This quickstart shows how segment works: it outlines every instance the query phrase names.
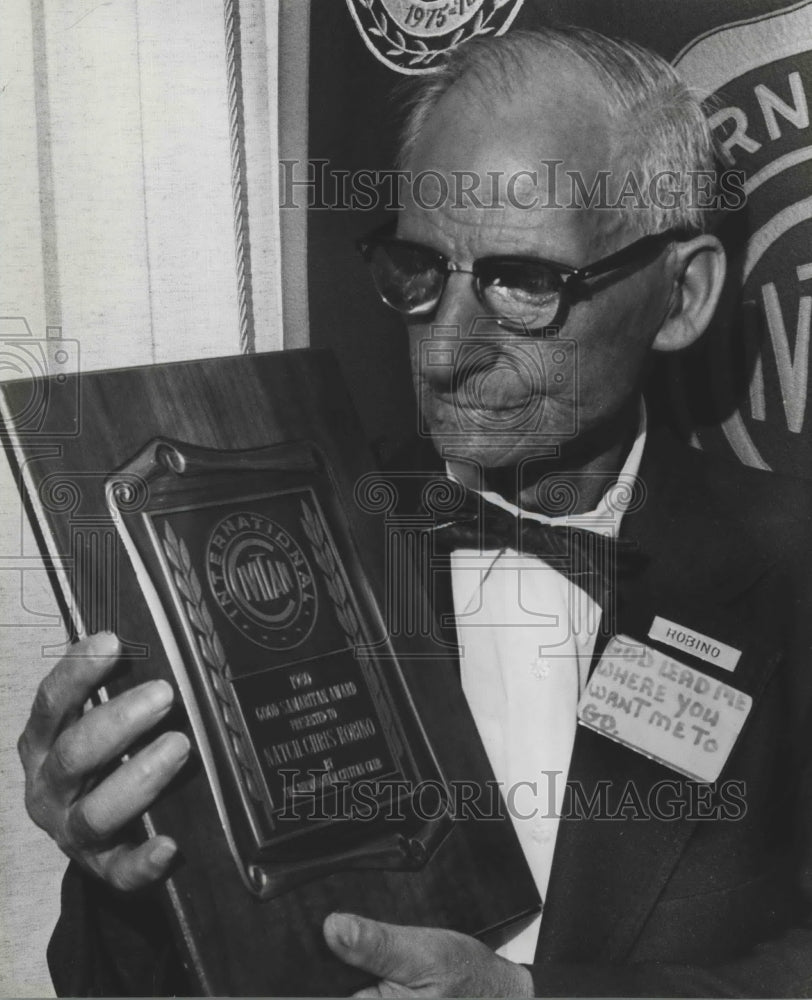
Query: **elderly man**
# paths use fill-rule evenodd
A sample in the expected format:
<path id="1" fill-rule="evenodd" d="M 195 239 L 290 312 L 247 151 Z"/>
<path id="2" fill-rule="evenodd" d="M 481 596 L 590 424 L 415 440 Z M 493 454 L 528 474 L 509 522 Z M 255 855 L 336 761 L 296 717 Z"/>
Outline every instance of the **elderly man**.
<path id="1" fill-rule="evenodd" d="M 726 270 L 721 244 L 704 229 L 708 189 L 693 182 L 712 167 L 711 143 L 701 110 L 665 62 L 641 49 L 577 30 L 547 30 L 467 45 L 421 87 L 407 121 L 402 165 L 417 177 L 395 227 L 361 242 L 380 295 L 406 317 L 421 420 L 448 474 L 517 521 L 561 524 L 635 543 L 639 564 L 627 573 L 618 565 L 615 597 L 604 607 L 597 591 L 521 546 L 483 536 L 459 539 L 450 564 L 462 683 L 496 776 L 514 795 L 513 822 L 544 903 L 543 914 L 495 953 L 478 941 L 448 931 L 390 926 L 339 913 L 327 918 L 324 936 L 336 955 L 381 980 L 367 995 L 808 995 L 812 985 L 811 903 L 810 634 L 802 602 L 809 589 L 803 554 L 809 536 L 797 487 L 752 470 L 720 467 L 648 425 L 641 394 L 653 352 L 679 351 L 698 340 L 713 315 Z M 75 861 L 66 877 L 63 916 L 50 951 L 58 986 L 68 992 L 182 990 L 158 916 L 134 890 L 161 879 L 176 847 L 161 836 L 135 847 L 121 832 L 178 772 L 190 751 L 184 736 L 170 732 L 109 773 L 104 769 L 169 711 L 172 692 L 161 681 L 144 685 L 80 716 L 82 703 L 116 661 L 115 639 L 100 635 L 84 642 L 86 657 L 60 664 L 43 683 L 21 743 L 31 814 Z M 659 665 L 662 686 L 648 692 L 653 701 L 684 697 L 685 732 L 655 753 L 640 730 L 602 732 L 600 718 L 577 709 L 598 696 L 590 679 L 628 677 L 611 664 L 625 642 Z M 718 772 L 698 782 L 694 760 L 703 749 L 718 759 Z M 556 483 L 570 489 L 566 512 L 554 509 Z M 722 694 L 716 707 L 700 696 L 712 687 Z M 730 735 L 721 747 L 714 726 Z"/>

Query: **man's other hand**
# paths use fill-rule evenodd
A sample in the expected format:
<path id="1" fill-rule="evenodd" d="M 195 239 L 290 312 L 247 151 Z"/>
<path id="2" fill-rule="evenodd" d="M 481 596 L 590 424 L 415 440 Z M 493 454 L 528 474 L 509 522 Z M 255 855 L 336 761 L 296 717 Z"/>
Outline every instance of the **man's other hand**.
<path id="1" fill-rule="evenodd" d="M 332 913 L 325 919 L 324 934 L 328 945 L 341 960 L 369 972 L 380 980 L 377 984 L 354 994 L 360 997 L 530 997 L 534 994 L 532 980 L 528 969 L 499 957 L 485 945 L 471 937 L 448 930 L 392 925 L 349 914 Z"/>
<path id="2" fill-rule="evenodd" d="M 120 652 L 117 638 L 102 632 L 76 643 L 40 685 L 25 729 L 17 743 L 26 776 L 26 807 L 32 819 L 50 835 L 67 855 L 117 889 L 140 889 L 164 875 L 177 849 L 173 840 L 162 835 L 137 845 L 128 842 L 121 831 L 134 819 L 142 814 L 182 767 L 190 751 L 189 740 L 179 732 L 166 732 L 117 767 L 116 762 L 137 740 L 167 715 L 173 700 L 172 686 L 161 680 L 144 683 L 82 714 L 83 705 L 113 668 Z"/>

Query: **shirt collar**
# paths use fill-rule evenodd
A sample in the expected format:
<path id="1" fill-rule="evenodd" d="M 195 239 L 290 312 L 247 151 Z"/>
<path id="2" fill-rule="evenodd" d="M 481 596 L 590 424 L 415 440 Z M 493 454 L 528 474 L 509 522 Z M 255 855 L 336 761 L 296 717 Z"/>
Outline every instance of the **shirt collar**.
<path id="1" fill-rule="evenodd" d="M 575 526 L 612 537 L 617 537 L 623 516 L 629 508 L 640 501 L 640 489 L 637 479 L 647 436 L 647 413 L 645 403 L 641 397 L 638 429 L 636 437 L 614 484 L 604 493 L 596 507 L 590 511 L 578 514 L 568 514 L 552 517 L 540 513 L 524 510 L 493 491 L 479 490 L 470 483 L 471 467 L 460 463 L 446 462 L 446 474 L 452 479 L 481 494 L 483 498 L 517 516 L 533 519 L 543 523 Z"/>

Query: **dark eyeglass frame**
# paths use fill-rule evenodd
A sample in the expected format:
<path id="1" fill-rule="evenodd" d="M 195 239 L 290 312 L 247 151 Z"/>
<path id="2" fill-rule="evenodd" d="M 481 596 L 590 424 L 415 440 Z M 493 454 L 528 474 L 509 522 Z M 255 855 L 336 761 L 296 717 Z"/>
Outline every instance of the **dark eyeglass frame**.
<path id="1" fill-rule="evenodd" d="M 558 284 L 551 290 L 558 293 L 559 299 L 555 314 L 550 322 L 541 327 L 530 329 L 524 324 L 506 317 L 494 316 L 500 326 L 525 336 L 541 336 L 560 329 L 585 280 L 608 273 L 644 259 L 670 242 L 688 238 L 692 235 L 684 229 L 672 228 L 659 233 L 645 236 L 609 255 L 580 268 L 544 258 L 524 255 L 492 255 L 476 259 L 470 268 L 464 268 L 449 259 L 443 254 L 423 244 L 395 237 L 397 219 L 389 221 L 356 241 L 356 248 L 366 262 L 371 265 L 373 252 L 379 247 L 393 246 L 420 251 L 429 259 L 442 277 L 442 283 L 433 305 L 427 309 L 421 305 L 410 311 L 402 309 L 388 301 L 379 290 L 382 301 L 402 315 L 430 315 L 440 305 L 450 273 L 465 273 L 473 275 L 477 299 L 486 309 L 490 308 L 485 298 L 484 287 L 488 282 L 482 280 L 502 267 L 541 265 L 555 275 Z"/>

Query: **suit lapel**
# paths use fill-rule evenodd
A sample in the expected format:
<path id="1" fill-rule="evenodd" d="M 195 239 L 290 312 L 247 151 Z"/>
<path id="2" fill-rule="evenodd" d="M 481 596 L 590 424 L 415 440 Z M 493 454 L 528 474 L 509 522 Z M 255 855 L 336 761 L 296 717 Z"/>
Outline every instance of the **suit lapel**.
<path id="1" fill-rule="evenodd" d="M 742 538 L 732 521 L 739 485 L 735 477 L 727 485 L 714 466 L 715 485 L 708 483 L 710 465 L 703 456 L 674 442 L 669 436 L 651 432 L 641 464 L 642 505 L 625 515 L 620 536 L 636 541 L 649 560 L 638 575 L 620 581 L 611 621 L 604 620 L 592 661 L 593 670 L 612 634 L 626 634 L 657 648 L 647 633 L 656 614 L 744 651 L 734 674 L 718 671 L 717 678 L 758 698 L 778 658 L 780 637 L 774 633 L 782 614 L 764 604 L 770 592 L 761 583 L 769 568 L 769 554 L 758 552 L 758 538 Z M 538 961 L 597 960 L 620 961 L 628 954 L 680 857 L 696 824 L 691 818 L 665 821 L 634 816 L 660 782 L 667 780 L 684 788 L 686 783 L 674 770 L 578 725 L 568 779 L 568 807 L 573 817 L 561 820 L 536 957 Z M 428 586 L 441 641 L 456 647 L 449 558 L 433 553 L 428 561 Z M 659 649 L 712 676 L 713 667 L 662 645 Z M 588 816 L 590 800 L 599 802 L 611 819 Z M 601 804 L 602 784 L 611 784 L 611 792 Z M 424 459 L 423 469 L 434 470 L 438 461 Z"/>
<path id="2" fill-rule="evenodd" d="M 668 820 L 648 818 L 658 782 L 677 782 L 683 790 L 688 782 L 676 772 L 579 724 L 572 754 L 564 813 L 560 826 L 536 958 L 540 961 L 574 961 L 588 954 L 592 960 L 620 961 L 628 954 L 697 824 L 690 817 Z M 640 509 L 625 516 L 621 536 L 635 540 L 650 558 L 640 574 L 620 583 L 616 604 L 616 621 L 599 638 L 591 666 L 594 670 L 610 633 L 625 634 L 656 648 L 647 633 L 656 614 L 743 650 L 734 675 L 662 645 L 660 650 L 757 698 L 777 660 L 778 637 L 772 635 L 756 593 L 768 568 L 766 559 L 732 530 L 729 510 L 722 510 L 702 481 L 705 462 L 680 447 L 654 437 L 647 447 L 640 473 L 646 499 Z M 590 799 L 605 815 L 591 815 Z"/>

